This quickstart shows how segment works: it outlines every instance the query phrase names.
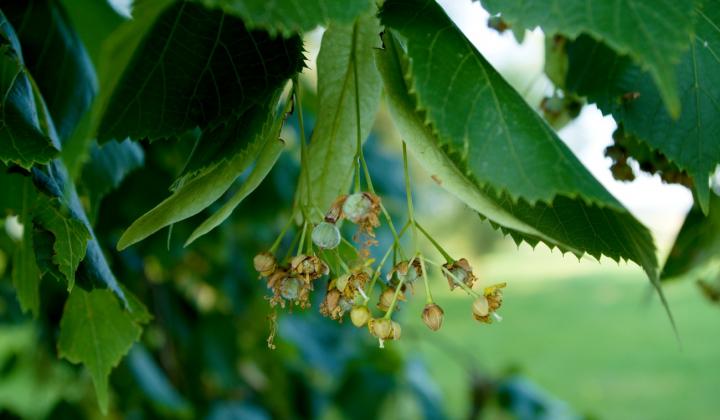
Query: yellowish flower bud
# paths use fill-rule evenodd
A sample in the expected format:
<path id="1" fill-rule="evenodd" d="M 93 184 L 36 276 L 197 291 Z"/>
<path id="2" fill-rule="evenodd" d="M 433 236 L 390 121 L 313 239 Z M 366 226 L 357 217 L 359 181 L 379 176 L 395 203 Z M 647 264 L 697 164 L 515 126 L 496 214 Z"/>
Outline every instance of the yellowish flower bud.
<path id="1" fill-rule="evenodd" d="M 365 306 L 354 306 L 350 313 L 351 320 L 354 325 L 359 328 L 365 325 L 369 320 L 371 315 L 369 309 Z"/>
<path id="2" fill-rule="evenodd" d="M 368 327 L 371 334 L 376 337 L 382 339 L 388 339 L 392 337 L 393 331 L 393 323 L 391 320 L 384 318 L 371 318 L 368 323 Z"/>
<path id="3" fill-rule="evenodd" d="M 436 331 L 440 329 L 442 324 L 444 312 L 441 307 L 436 304 L 432 303 L 426 305 L 422 313 L 422 317 L 423 321 L 427 327 L 433 331 Z"/>
<path id="4" fill-rule="evenodd" d="M 477 317 L 485 317 L 489 315 L 490 309 L 488 300 L 485 296 L 481 296 L 476 298 L 472 305 L 472 310 L 473 314 Z"/>
<path id="5" fill-rule="evenodd" d="M 277 262 L 273 254 L 267 252 L 263 252 L 256 255 L 253 260 L 255 270 L 257 271 L 264 277 L 270 276 L 275 270 L 277 267 Z"/>
<path id="6" fill-rule="evenodd" d="M 388 338 L 392 340 L 396 340 L 400 339 L 402 330 L 400 324 L 394 321 L 392 321 L 391 326 L 392 326 L 391 330 L 391 334 Z"/>

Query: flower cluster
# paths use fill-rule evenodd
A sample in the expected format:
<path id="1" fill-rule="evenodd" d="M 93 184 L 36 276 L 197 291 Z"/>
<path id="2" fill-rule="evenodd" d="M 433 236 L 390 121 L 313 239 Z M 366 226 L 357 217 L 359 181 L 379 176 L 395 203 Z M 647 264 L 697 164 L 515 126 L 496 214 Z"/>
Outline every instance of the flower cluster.
<path id="1" fill-rule="evenodd" d="M 433 300 L 429 281 L 428 264 L 433 265 L 446 279 L 451 290 L 459 288 L 472 297 L 471 313 L 481 324 L 501 319 L 497 312 L 502 303 L 502 284 L 486 287 L 481 294 L 472 289 L 478 281 L 468 260 L 452 258 L 415 219 L 413 208 L 406 149 L 403 143 L 403 157 L 407 204 L 407 221 L 401 229 L 397 229 L 379 197 L 375 192 L 363 154 L 361 138 L 357 139 L 353 193 L 340 195 L 334 199 L 327 209 L 319 209 L 312 190 L 307 147 L 303 128 L 302 111 L 296 83 L 294 90 L 299 112 L 301 169 L 299 188 L 288 223 L 269 250 L 258 254 L 254 260 L 254 266 L 273 294 L 267 298 L 273 311 L 270 317 L 271 329 L 267 344 L 271 347 L 276 330 L 277 308 L 293 307 L 308 308 L 312 305 L 312 294 L 318 281 L 324 282 L 324 297 L 319 306 L 320 314 L 341 323 L 348 314 L 353 325 L 359 328 L 366 327 L 371 335 L 379 340 L 380 348 L 388 340 L 396 340 L 401 337 L 402 327 L 393 317 L 401 304 L 414 295 L 419 282 L 424 286 L 426 303 L 420 317 L 429 330 L 438 331 L 443 325 L 444 310 Z M 381 217 L 394 237 L 380 261 L 370 258 L 370 247 L 379 245 L 375 231 L 381 224 Z M 433 262 L 419 250 L 419 231 L 445 259 L 444 263 Z M 294 225 L 295 231 L 285 257 L 278 259 L 276 253 L 286 234 Z M 342 237 L 341 226 L 346 222 L 357 226 L 351 241 Z M 407 232 L 412 232 L 414 251 L 408 253 L 401 241 Z M 363 179 L 368 190 L 362 189 Z M 391 268 L 382 276 L 386 266 Z"/>

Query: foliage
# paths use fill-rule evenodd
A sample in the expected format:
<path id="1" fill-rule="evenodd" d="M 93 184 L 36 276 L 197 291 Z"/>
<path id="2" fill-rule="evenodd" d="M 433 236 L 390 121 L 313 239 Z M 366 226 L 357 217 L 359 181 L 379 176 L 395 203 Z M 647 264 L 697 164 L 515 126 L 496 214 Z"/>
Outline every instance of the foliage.
<path id="1" fill-rule="evenodd" d="M 434 0 L 336 1 L 137 0 L 130 20 L 116 14 L 103 0 L 0 2 L 0 157 L 1 215 L 12 229 L 0 236 L 0 255 L 11 257 L 9 275 L 18 304 L 6 316 L 20 324 L 29 311 L 41 332 L 40 358 L 52 352 L 89 370 L 101 412 L 146 409 L 154 414 L 189 418 L 259 412 L 278 417 L 317 415 L 329 407 L 350 407 L 358 418 L 376 417 L 378 408 L 348 400 L 348 388 L 363 402 L 409 391 L 428 416 L 439 411 L 422 387 L 399 381 L 408 365 L 394 352 L 380 356 L 360 332 L 326 323 L 316 315 L 279 317 L 278 308 L 319 306 L 323 316 L 365 326 L 381 343 L 400 338 L 402 329 L 391 315 L 422 281 L 426 294 L 427 326 L 440 329 L 443 311 L 432 299 L 427 266 L 472 297 L 467 309 L 483 324 L 499 318 L 504 283 L 473 290 L 476 277 L 467 259 L 451 257 L 415 217 L 407 150 L 439 185 L 517 243 L 544 244 L 573 254 L 633 261 L 642 267 L 669 312 L 660 287 L 656 252 L 651 233 L 591 175 L 538 112 L 489 63 Z M 517 33 L 539 25 L 555 41 L 546 69 L 557 86 L 553 99 L 577 107 L 581 97 L 613 116 L 620 126 L 616 139 L 615 164 L 638 160 L 642 170 L 662 173 L 664 180 L 692 186 L 700 211 L 690 213 L 662 277 L 679 275 L 714 258 L 701 246 L 716 246 L 715 214 L 709 179 L 720 159 L 717 147 L 719 0 L 655 1 L 648 0 L 547 2 L 482 0 L 483 5 Z M 373 126 L 383 98 L 402 139 L 403 158 L 373 167 Z M 321 24 L 325 28 L 317 63 L 317 91 L 307 87 L 303 35 Z M 75 398 L 58 390 L 44 413 L 10 406 L 17 414 L 73 416 L 77 410 L 93 418 L 95 407 L 86 403 L 55 405 L 59 399 Z M 309 381 L 303 361 L 336 374 L 325 388 Z M 393 209 L 392 176 L 404 175 L 404 210 Z M 51 361 L 53 375 L 87 383 L 63 362 Z M 421 234 L 446 261 L 436 264 L 419 250 Z M 553 126 L 577 117 L 579 108 L 554 121 L 547 103 L 541 106 Z M 266 352 L 278 331 L 282 365 Z M 334 351 L 313 345 L 347 340 L 355 346 Z M 260 291 L 250 261 L 273 294 Z M 287 401 L 289 392 L 313 394 L 307 401 Z M 382 316 L 368 304 L 377 297 Z M 237 404 L 237 393 L 250 396 Z"/>

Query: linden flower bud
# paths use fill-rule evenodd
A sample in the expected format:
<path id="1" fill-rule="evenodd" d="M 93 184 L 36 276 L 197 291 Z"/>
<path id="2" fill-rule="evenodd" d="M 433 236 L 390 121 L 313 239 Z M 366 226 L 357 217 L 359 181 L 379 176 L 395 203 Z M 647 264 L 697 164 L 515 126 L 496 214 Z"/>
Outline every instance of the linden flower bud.
<path id="1" fill-rule="evenodd" d="M 346 198 L 342 208 L 345 217 L 354 223 L 359 223 L 367 217 L 371 210 L 373 203 L 371 199 L 364 193 L 357 193 L 350 195 Z"/>
<path id="2" fill-rule="evenodd" d="M 365 306 L 354 306 L 350 313 L 350 317 L 353 324 L 358 328 L 364 326 L 369 320 L 371 315 L 369 309 Z"/>
<path id="3" fill-rule="evenodd" d="M 334 249 L 340 244 L 341 238 L 338 228 L 333 224 L 325 222 L 322 222 L 313 228 L 312 236 L 312 240 L 315 245 L 323 249 Z"/>
<path id="4" fill-rule="evenodd" d="M 274 255 L 268 252 L 263 252 L 256 255 L 253 260 L 255 270 L 257 271 L 264 277 L 270 276 L 275 270 L 277 267 L 277 263 L 276 259 Z"/>
<path id="5" fill-rule="evenodd" d="M 473 314 L 476 318 L 481 317 L 480 318 L 489 316 L 490 308 L 488 300 L 485 296 L 481 296 L 476 298 L 472 305 L 472 310 Z"/>
<path id="6" fill-rule="evenodd" d="M 368 323 L 368 328 L 371 334 L 376 337 L 383 340 L 388 339 L 393 336 L 393 323 L 391 320 L 384 318 L 371 318 Z"/>
<path id="7" fill-rule="evenodd" d="M 436 331 L 440 329 L 442 324 L 444 312 L 440 306 L 434 303 L 426 305 L 422 313 L 422 319 L 426 326 L 433 331 Z"/>
<path id="8" fill-rule="evenodd" d="M 387 288 L 381 293 L 379 301 L 377 307 L 383 311 L 387 311 L 390 307 L 394 298 L 395 293 L 395 289 L 391 288 Z M 398 296 L 398 300 L 403 301 L 406 299 L 401 291 Z"/>

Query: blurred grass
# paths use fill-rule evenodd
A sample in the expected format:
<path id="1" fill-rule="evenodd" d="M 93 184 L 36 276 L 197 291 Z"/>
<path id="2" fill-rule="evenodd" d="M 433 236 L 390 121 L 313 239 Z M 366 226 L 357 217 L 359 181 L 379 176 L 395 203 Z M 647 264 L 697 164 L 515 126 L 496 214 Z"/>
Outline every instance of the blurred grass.
<path id="1" fill-rule="evenodd" d="M 476 366 L 484 372 L 497 376 L 516 368 L 524 375 L 554 396 L 567 402 L 576 412 L 603 419 L 716 419 L 720 410 L 720 308 L 707 302 L 691 281 L 667 284 L 666 293 L 679 329 L 681 344 L 676 341 L 667 317 L 639 268 L 607 261 L 601 263 L 553 253 L 541 246 L 534 252 L 526 245 L 517 250 L 501 250 L 481 258 L 472 259 L 483 285 L 501 281 L 508 281 L 501 312 L 504 322 L 484 326 L 472 319 L 470 312 L 471 299 L 460 290 L 449 292 L 444 279 L 435 274 L 431 279 L 435 301 L 445 309 L 444 327 L 437 333 L 430 332 L 419 319 L 425 301 L 420 287 L 416 288 L 418 295 L 400 312 L 406 333 L 400 343 L 408 356 L 415 355 L 426 361 L 431 374 L 440 387 L 448 413 L 453 418 L 463 418 L 467 412 L 469 373 L 467 357 L 474 359 Z M 445 348 L 445 343 L 462 349 L 462 356 Z"/>

